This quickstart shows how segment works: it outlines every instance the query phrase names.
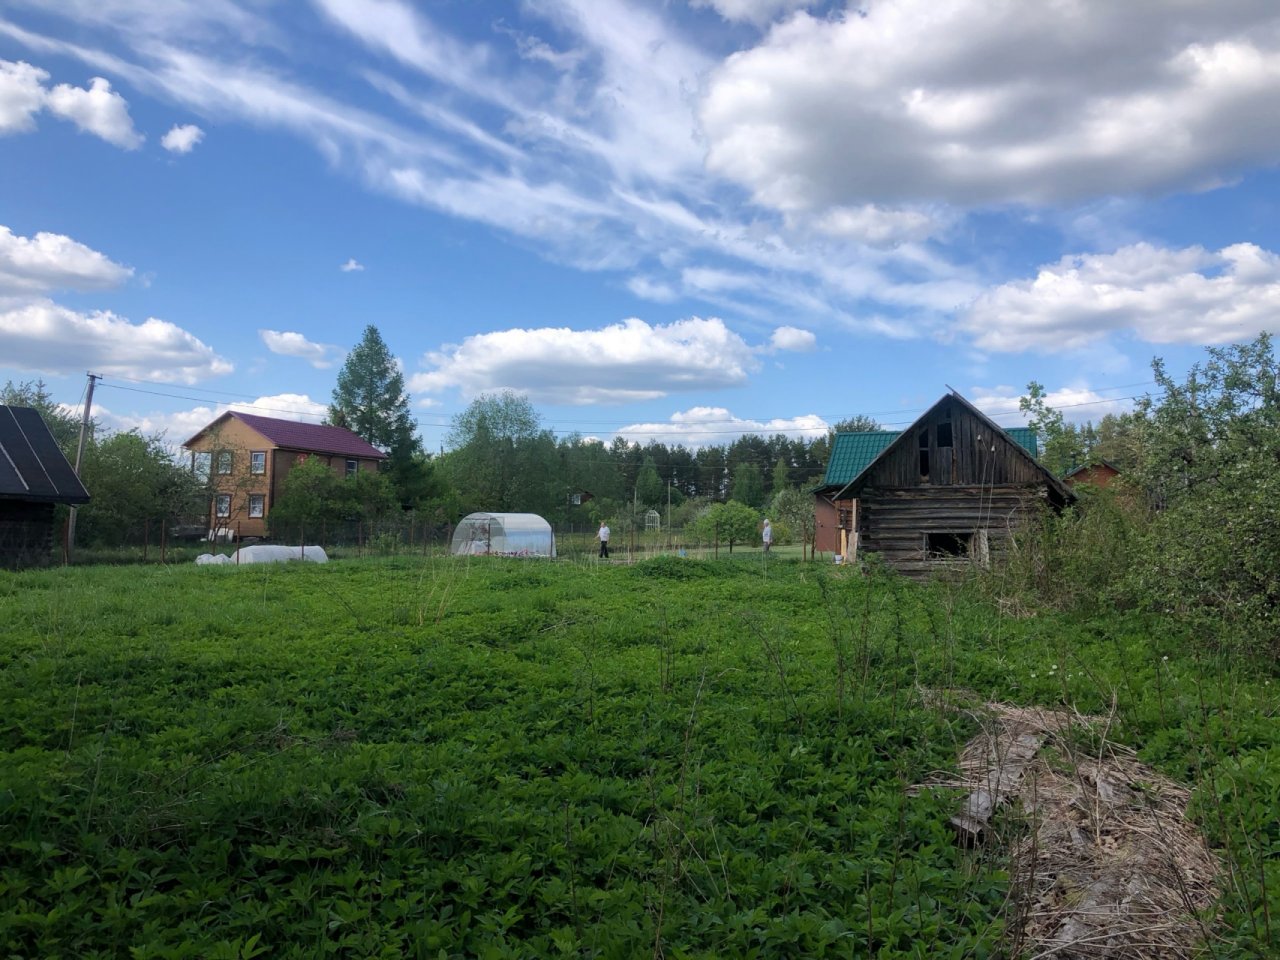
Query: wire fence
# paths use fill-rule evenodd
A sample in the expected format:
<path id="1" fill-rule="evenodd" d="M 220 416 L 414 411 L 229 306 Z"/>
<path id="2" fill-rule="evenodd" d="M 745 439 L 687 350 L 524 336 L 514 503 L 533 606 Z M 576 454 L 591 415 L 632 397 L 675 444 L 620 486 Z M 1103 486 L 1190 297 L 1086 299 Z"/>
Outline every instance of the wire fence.
<path id="1" fill-rule="evenodd" d="M 455 527 L 452 523 L 407 517 L 370 521 L 319 522 L 312 524 L 272 524 L 268 536 L 244 536 L 242 523 L 233 522 L 212 532 L 203 524 L 146 523 L 120 531 L 110 541 L 82 543 L 68 551 L 64 534 L 55 548 L 55 562 L 82 564 L 99 563 L 188 563 L 203 553 L 231 553 L 240 546 L 256 543 L 282 544 L 291 546 L 318 545 L 337 556 L 421 555 L 425 557 L 450 555 Z M 630 562 L 649 557 L 667 555 L 706 558 L 762 551 L 758 536 L 746 542 L 709 542 L 685 528 L 615 530 L 609 542 L 609 561 Z M 600 558 L 596 524 L 552 524 L 556 554 L 561 559 Z M 781 556 L 800 556 L 809 554 L 799 543 L 775 545 L 771 551 Z"/>

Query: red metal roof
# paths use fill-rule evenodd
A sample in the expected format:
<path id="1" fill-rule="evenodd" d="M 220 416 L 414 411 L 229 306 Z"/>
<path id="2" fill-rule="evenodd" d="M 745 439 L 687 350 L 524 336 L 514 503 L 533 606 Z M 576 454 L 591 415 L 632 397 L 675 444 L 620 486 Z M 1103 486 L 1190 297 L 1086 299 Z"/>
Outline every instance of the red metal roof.
<path id="1" fill-rule="evenodd" d="M 350 430 L 340 427 L 299 422 L 267 417 L 233 410 L 223 415 L 237 418 L 276 446 L 288 449 L 378 460 L 386 459 L 386 455 Z M 184 446 L 188 446 L 210 427 L 206 427 L 190 439 Z"/>

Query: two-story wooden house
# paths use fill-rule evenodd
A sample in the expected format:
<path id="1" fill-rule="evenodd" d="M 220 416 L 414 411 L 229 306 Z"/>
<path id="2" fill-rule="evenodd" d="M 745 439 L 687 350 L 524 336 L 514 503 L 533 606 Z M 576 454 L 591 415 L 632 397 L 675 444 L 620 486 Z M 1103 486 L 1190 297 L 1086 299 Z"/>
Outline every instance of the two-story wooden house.
<path id="1" fill-rule="evenodd" d="M 232 410 L 219 416 L 182 445 L 190 452 L 192 469 L 197 475 L 208 478 L 213 492 L 209 509 L 209 539 L 265 536 L 270 511 L 291 468 L 309 458 L 320 457 L 340 477 L 352 477 L 363 471 L 378 470 L 387 455 L 346 428 L 273 418 Z"/>

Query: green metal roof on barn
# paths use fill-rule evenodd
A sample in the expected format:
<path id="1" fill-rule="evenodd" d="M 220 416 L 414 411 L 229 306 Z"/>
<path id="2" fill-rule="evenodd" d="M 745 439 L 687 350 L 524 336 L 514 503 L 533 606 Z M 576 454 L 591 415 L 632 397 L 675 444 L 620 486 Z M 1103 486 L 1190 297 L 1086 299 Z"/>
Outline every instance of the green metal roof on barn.
<path id="1" fill-rule="evenodd" d="M 840 432 L 835 436 L 823 483 L 815 492 L 842 488 L 858 476 L 890 445 L 901 435 L 901 431 Z M 1004 428 L 1005 433 L 1034 458 L 1038 458 L 1038 448 L 1037 435 L 1033 429 L 1025 427 Z"/>

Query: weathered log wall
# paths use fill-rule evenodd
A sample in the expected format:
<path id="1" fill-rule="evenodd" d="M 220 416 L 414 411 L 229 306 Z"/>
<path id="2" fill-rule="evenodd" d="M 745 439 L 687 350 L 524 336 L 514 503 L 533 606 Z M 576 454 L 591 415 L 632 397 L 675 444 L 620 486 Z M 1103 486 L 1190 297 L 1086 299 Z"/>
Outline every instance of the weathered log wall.
<path id="1" fill-rule="evenodd" d="M 0 500 L 0 568 L 17 568 L 47 564 L 51 561 L 54 538 L 54 504 L 14 500 Z"/>
<path id="2" fill-rule="evenodd" d="M 942 566 L 988 561 L 1005 553 L 1010 535 L 1046 502 L 1046 488 L 1041 484 L 993 486 L 913 487 L 865 490 L 858 506 L 859 552 L 875 552 L 894 568 L 910 576 L 926 576 Z M 962 556 L 929 551 L 929 534 L 955 534 L 967 540 Z"/>

